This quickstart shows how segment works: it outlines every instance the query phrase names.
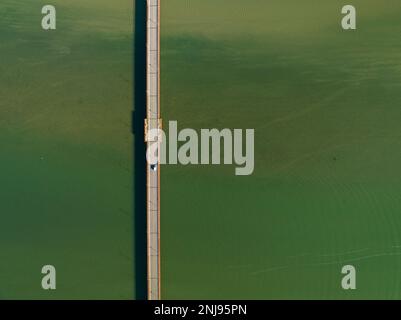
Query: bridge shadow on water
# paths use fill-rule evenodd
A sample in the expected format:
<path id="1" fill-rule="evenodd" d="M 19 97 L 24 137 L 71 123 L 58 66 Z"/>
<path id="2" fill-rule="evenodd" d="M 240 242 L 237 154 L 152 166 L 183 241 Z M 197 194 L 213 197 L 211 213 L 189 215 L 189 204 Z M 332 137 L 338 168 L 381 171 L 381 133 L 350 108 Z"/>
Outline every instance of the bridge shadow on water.
<path id="1" fill-rule="evenodd" d="M 133 105 L 132 129 L 134 137 L 133 142 L 133 170 L 134 168 L 133 185 L 134 189 L 133 200 L 134 239 L 134 244 L 135 292 L 134 292 L 136 299 L 147 299 L 147 253 L 146 210 L 146 147 L 144 141 L 144 120 L 146 116 L 146 8 L 146 0 L 135 0 L 134 5 L 134 37 L 133 41 L 134 59 L 133 67 L 134 93 Z"/>

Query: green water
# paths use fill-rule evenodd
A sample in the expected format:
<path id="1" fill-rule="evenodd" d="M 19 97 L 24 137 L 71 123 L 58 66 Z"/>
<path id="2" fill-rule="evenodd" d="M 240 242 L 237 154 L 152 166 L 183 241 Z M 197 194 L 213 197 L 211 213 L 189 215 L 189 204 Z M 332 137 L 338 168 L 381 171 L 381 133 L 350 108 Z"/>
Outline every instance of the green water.
<path id="1" fill-rule="evenodd" d="M 400 128 L 401 44 L 397 31 L 401 26 L 399 1 L 353 0 L 357 10 L 357 31 L 345 32 L 340 27 L 342 1 L 282 0 L 171 0 L 162 2 L 162 121 L 177 120 L 180 128 L 255 128 L 255 171 L 251 177 L 235 177 L 233 166 L 162 166 L 162 293 L 164 298 L 302 298 L 400 298 L 401 236 Z M 57 31 L 46 32 L 40 29 L 41 9 L 46 1 L 2 0 L 0 9 L 0 299 L 57 298 L 137 298 L 134 214 L 138 215 L 133 179 L 133 139 L 131 132 L 131 111 L 135 100 L 133 93 L 133 27 L 135 20 L 132 1 L 81 0 L 51 1 L 57 8 Z M 341 266 L 352 263 L 357 269 L 357 291 L 341 290 Z M 40 269 L 48 263 L 57 268 L 57 290 L 42 291 Z"/>
<path id="2" fill-rule="evenodd" d="M 41 10 L 46 1 L 23 1 L 3 0 L 0 5 L 0 193 L 0 297 L 4 299 L 59 298 L 67 299 L 108 298 L 134 298 L 132 139 L 130 118 L 132 108 L 133 6 L 132 1 L 121 0 L 116 2 L 94 0 L 76 1 L 51 1 L 57 10 L 57 30 L 48 32 L 41 29 Z M 42 265 L 55 265 L 57 273 L 57 290 L 44 291 L 41 287 Z"/>
<path id="3" fill-rule="evenodd" d="M 401 42 L 397 31 L 401 26 L 401 7 L 398 1 L 352 1 L 357 10 L 357 31 L 343 31 L 340 24 L 343 1 L 237 0 L 170 0 L 162 3 L 162 105 L 163 121 L 178 120 L 179 128 L 255 128 L 255 171 L 251 177 L 235 177 L 233 167 L 206 166 L 166 166 L 162 168 L 162 239 L 163 297 L 168 298 L 299 298 L 303 299 L 316 298 L 401 298 L 401 191 L 401 131 L 399 123 L 401 116 Z M 357 268 L 357 290 L 344 291 L 341 287 L 341 267 L 348 263 Z"/>

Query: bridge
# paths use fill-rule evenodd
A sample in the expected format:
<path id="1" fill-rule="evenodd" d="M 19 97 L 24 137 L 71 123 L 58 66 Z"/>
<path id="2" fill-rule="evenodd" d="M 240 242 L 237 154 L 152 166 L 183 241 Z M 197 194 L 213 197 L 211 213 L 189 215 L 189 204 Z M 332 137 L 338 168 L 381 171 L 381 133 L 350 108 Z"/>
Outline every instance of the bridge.
<path id="1" fill-rule="evenodd" d="M 145 119 L 145 141 L 148 147 L 156 141 L 149 141 L 148 131 L 161 128 L 160 111 L 160 0 L 147 0 L 147 99 L 147 119 Z M 160 300 L 160 200 L 160 160 L 155 164 L 147 163 L 147 248 L 148 300 Z"/>

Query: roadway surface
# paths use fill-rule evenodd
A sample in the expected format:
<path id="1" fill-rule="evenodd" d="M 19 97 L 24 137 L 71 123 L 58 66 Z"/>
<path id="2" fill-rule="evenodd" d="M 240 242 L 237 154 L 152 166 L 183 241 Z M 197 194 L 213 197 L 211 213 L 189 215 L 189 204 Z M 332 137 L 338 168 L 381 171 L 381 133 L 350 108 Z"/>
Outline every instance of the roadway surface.
<path id="1" fill-rule="evenodd" d="M 148 300 L 160 300 L 160 165 L 159 162 L 153 170 L 148 162 L 147 167 L 147 258 L 148 280 Z M 158 129 L 161 123 L 160 118 L 160 42 L 160 0 L 147 0 L 147 118 L 145 128 L 148 130 Z M 147 140 L 147 148 L 153 142 Z"/>

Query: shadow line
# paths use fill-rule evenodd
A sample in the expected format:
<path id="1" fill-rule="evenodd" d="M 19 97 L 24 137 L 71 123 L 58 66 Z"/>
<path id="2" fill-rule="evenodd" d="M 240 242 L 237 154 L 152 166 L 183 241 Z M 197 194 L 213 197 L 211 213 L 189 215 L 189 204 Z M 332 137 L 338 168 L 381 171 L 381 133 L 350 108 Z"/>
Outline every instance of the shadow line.
<path id="1" fill-rule="evenodd" d="M 132 130 L 134 137 L 133 156 L 134 175 L 133 179 L 134 191 L 133 199 L 134 199 L 133 211 L 134 219 L 134 236 L 135 298 L 142 300 L 147 299 L 147 238 L 146 203 L 147 199 L 146 194 L 146 146 L 144 142 L 144 120 L 146 117 L 146 13 L 146 0 L 135 0 L 134 11 L 134 42 L 133 40 L 134 59 L 133 68 L 134 92 L 132 120 Z"/>

